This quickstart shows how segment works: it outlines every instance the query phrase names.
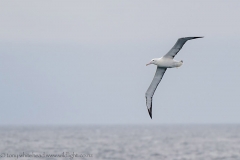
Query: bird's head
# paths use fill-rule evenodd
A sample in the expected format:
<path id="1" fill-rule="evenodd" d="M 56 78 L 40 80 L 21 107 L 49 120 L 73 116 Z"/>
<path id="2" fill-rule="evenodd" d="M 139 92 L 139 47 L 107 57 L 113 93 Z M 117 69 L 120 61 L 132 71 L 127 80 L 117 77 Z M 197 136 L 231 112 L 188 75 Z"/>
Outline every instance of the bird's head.
<path id="1" fill-rule="evenodd" d="M 152 59 L 148 64 L 145 65 L 147 66 L 151 64 L 153 64 L 157 65 L 157 62 L 158 58 L 156 58 Z"/>

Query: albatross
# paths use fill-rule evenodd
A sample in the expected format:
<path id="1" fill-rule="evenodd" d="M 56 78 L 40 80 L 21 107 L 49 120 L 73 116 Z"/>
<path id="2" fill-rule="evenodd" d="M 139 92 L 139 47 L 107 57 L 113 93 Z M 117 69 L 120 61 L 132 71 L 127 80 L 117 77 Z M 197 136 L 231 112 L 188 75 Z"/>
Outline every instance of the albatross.
<path id="1" fill-rule="evenodd" d="M 175 44 L 167 54 L 160 58 L 156 58 L 152 59 L 148 64 L 145 65 L 147 66 L 151 64 L 157 65 L 157 69 L 154 77 L 148 89 L 145 94 L 146 100 L 146 104 L 149 114 L 152 120 L 152 99 L 155 91 L 163 76 L 167 69 L 167 68 L 171 68 L 180 67 L 183 63 L 183 61 L 177 61 L 173 59 L 176 55 L 181 49 L 185 43 L 189 40 L 200 38 L 204 38 L 202 37 L 185 37 L 183 38 L 179 38 Z"/>

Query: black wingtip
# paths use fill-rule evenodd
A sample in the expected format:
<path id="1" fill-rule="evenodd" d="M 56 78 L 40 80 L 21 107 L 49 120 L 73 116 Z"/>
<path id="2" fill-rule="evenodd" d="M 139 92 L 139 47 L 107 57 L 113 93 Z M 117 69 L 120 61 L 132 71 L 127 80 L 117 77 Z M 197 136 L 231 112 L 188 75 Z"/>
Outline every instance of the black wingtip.
<path id="1" fill-rule="evenodd" d="M 191 39 L 203 38 L 205 37 L 203 36 L 199 37 L 194 37 Z"/>
<path id="2" fill-rule="evenodd" d="M 152 118 L 152 106 L 149 110 L 148 108 L 148 113 L 149 113 L 151 120 Z"/>
<path id="3" fill-rule="evenodd" d="M 184 39 L 190 40 L 200 38 L 204 38 L 204 36 L 200 36 L 202 37 L 183 37 L 183 39 Z"/>

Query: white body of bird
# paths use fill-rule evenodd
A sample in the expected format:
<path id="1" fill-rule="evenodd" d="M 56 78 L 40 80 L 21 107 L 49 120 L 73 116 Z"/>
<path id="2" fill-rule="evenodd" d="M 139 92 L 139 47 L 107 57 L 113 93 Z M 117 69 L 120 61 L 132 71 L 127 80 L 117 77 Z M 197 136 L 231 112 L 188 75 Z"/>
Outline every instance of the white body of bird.
<path id="1" fill-rule="evenodd" d="M 147 65 L 154 64 L 158 66 L 159 67 L 167 68 L 171 68 L 180 67 L 183 63 L 183 61 L 177 61 L 173 59 L 162 57 L 160 58 L 155 58 L 150 61 L 151 62 L 145 65 Z"/>

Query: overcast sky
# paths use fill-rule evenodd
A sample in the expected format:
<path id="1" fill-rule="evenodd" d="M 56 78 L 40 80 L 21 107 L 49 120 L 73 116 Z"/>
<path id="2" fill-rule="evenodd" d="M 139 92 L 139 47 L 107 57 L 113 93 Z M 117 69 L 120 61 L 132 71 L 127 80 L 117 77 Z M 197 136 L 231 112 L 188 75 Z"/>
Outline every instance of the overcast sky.
<path id="1" fill-rule="evenodd" d="M 76 1 L 38 0 L 6 1 L 0 0 L 0 121 L 0 125 L 49 125 L 110 124 L 182 124 L 202 123 L 206 124 L 219 123 L 240 123 L 240 84 L 240 23 L 239 19 L 240 11 L 240 0 L 214 0 L 210 1 L 196 0 L 174 0 L 170 1 L 150 0 L 116 0 L 100 1 L 80 0 Z M 151 59 L 165 55 L 175 43 L 178 38 L 189 36 L 204 36 L 204 38 L 188 41 L 174 59 L 185 61 L 179 69 L 168 69 L 157 89 L 153 99 L 153 120 L 149 117 L 145 103 L 145 93 L 153 78 L 157 66 L 145 66 Z"/>

